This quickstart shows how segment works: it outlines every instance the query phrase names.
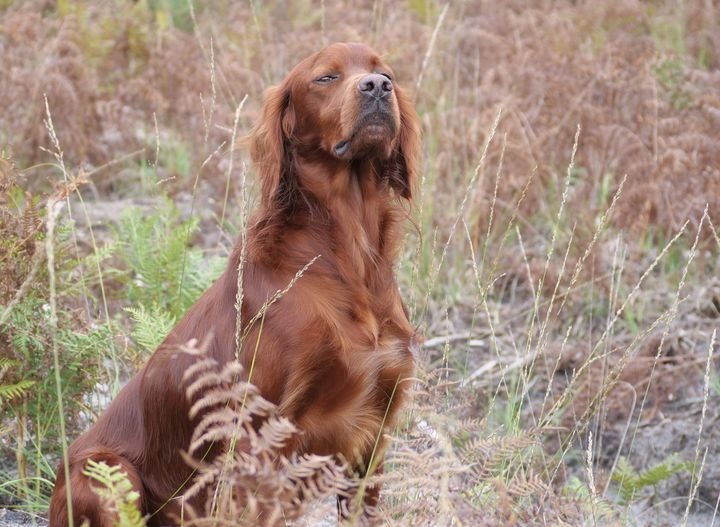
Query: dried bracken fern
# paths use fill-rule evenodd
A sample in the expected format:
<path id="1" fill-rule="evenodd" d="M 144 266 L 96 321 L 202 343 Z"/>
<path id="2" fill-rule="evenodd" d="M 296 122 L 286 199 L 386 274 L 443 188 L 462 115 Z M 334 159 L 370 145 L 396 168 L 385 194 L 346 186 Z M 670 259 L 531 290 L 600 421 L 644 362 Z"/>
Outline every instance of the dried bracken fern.
<path id="1" fill-rule="evenodd" d="M 276 406 L 263 398 L 256 387 L 243 379 L 243 368 L 238 362 L 231 362 L 221 365 L 191 347 L 185 351 L 197 354 L 198 360 L 186 371 L 187 395 L 192 404 L 189 417 L 197 420 L 186 460 L 197 469 L 195 479 L 184 495 L 186 524 L 195 525 L 282 525 L 301 516 L 310 502 L 337 495 L 350 497 L 357 484 L 346 474 L 346 467 L 333 457 L 298 453 L 293 451 L 293 445 L 300 432 L 294 424 L 279 414 Z M 211 450 L 213 455 L 210 461 L 208 454 Z"/>
<path id="2" fill-rule="evenodd" d="M 380 516 L 387 525 L 450 525 L 455 524 L 499 526 L 516 525 L 541 525 L 545 522 L 581 521 L 587 508 L 573 505 L 576 498 L 558 495 L 541 472 L 540 456 L 542 436 L 548 431 L 532 429 L 510 434 L 503 430 L 489 431 L 487 421 L 461 417 L 469 411 L 461 401 L 452 401 L 452 409 L 443 408 L 447 403 L 446 385 L 437 379 L 446 373 L 437 371 L 424 377 L 425 388 L 415 393 L 408 429 L 399 438 L 395 438 L 385 460 L 385 473 L 374 477 L 374 481 L 383 485 L 384 500 L 379 508 Z M 533 517 L 534 513 L 541 510 L 545 518 Z"/>
<path id="3" fill-rule="evenodd" d="M 0 130 L 13 130 L 8 141 L 19 159 L 33 161 L 47 143 L 41 123 L 43 91 L 47 93 L 71 162 L 104 163 L 112 152 L 128 152 L 143 147 L 156 152 L 156 140 L 163 139 L 160 155 L 203 136 L 205 148 L 187 149 L 197 163 L 208 155 L 208 147 L 226 140 L 225 130 L 233 129 L 233 112 L 245 93 L 249 94 L 245 125 L 257 116 L 263 88 L 280 79 L 297 60 L 315 51 L 322 42 L 362 40 L 383 49 L 402 79 L 418 79 L 417 104 L 427 109 L 426 129 L 437 154 L 427 162 L 437 176 L 427 183 L 439 210 L 454 210 L 457 205 L 458 176 L 471 172 L 498 106 L 504 109 L 497 135 L 507 134 L 503 184 L 498 190 L 497 226 L 503 227 L 507 207 L 536 166 L 537 176 L 520 211 L 523 216 L 548 209 L 546 190 L 557 183 L 557 167 L 562 166 L 577 123 L 587 124 L 578 152 L 579 165 L 570 204 L 585 203 L 589 213 L 578 218 L 582 226 L 592 228 L 594 209 L 603 207 L 625 173 L 629 175 L 626 193 L 612 221 L 640 232 L 656 228 L 667 235 L 687 216 L 695 216 L 708 200 L 713 217 L 719 209 L 718 128 L 720 121 L 719 85 L 720 40 L 717 36 L 718 11 L 709 1 L 688 4 L 680 17 L 672 1 L 650 6 L 635 1 L 580 3 L 553 2 L 540 6 L 528 1 L 512 1 L 499 6 L 467 1 L 444 10 L 435 2 L 390 3 L 378 10 L 376 3 L 356 5 L 349 11 L 343 2 L 322 2 L 322 25 L 316 13 L 302 24 L 296 19 L 307 6 L 272 2 L 256 5 L 238 2 L 205 6 L 193 22 L 194 33 L 159 22 L 169 16 L 154 2 L 114 6 L 69 1 L 64 17 L 44 16 L 45 4 L 39 0 L 11 3 L 0 31 L 5 76 L 0 77 Z M 477 236 L 486 233 L 492 178 L 480 177 L 472 193 L 471 229 Z M 489 149 L 485 171 L 493 173 L 501 161 L 500 141 Z M 222 173 L 217 156 L 211 160 L 207 170 Z M 223 193 L 221 177 L 208 180 Z M 451 218 L 435 217 L 445 228 Z M 159 163 L 162 171 L 183 172 Z"/>

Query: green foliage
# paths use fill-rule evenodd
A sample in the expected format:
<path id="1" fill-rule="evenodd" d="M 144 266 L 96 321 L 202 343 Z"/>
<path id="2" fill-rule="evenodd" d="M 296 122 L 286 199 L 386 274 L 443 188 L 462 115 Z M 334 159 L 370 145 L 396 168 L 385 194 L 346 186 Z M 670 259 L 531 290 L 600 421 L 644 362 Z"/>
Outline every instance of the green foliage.
<path id="1" fill-rule="evenodd" d="M 136 326 L 132 330 L 131 335 L 135 342 L 142 347 L 145 352 L 152 353 L 163 340 L 170 331 L 174 325 L 176 320 L 170 313 L 156 306 L 147 309 L 141 304 L 136 308 L 127 307 L 126 310 L 130 315 Z"/>
<path id="2" fill-rule="evenodd" d="M 170 24 L 179 29 L 186 32 L 192 32 L 193 26 L 190 9 L 190 4 L 185 0 L 148 0 L 149 8 L 156 14 L 156 21 L 162 29 L 167 28 Z"/>
<path id="3" fill-rule="evenodd" d="M 156 212 L 148 214 L 137 208 L 131 208 L 125 212 L 115 233 L 116 252 L 125 271 L 117 277 L 124 285 L 122 296 L 132 305 L 126 308 L 134 325 L 131 331 L 131 336 L 144 355 L 152 353 L 170 331 L 176 322 L 219 275 L 224 269 L 226 259 L 218 257 L 206 257 L 200 249 L 188 247 L 197 230 L 199 221 L 195 218 L 183 222 L 177 207 L 166 198 Z"/>
<path id="4" fill-rule="evenodd" d="M 26 379 L 22 379 L 16 382 L 6 383 L 3 382 L 3 378 L 7 370 L 11 368 L 15 369 L 20 368 L 21 364 L 16 360 L 0 357 L 0 406 L 4 405 L 4 403 L 12 399 L 20 398 L 26 395 L 31 387 L 35 384 L 34 381 Z"/>
<path id="5" fill-rule="evenodd" d="M 118 465 L 110 466 L 103 462 L 96 462 L 89 459 L 83 471 L 85 475 L 99 482 L 102 486 L 93 486 L 94 491 L 98 494 L 109 510 L 117 514 L 118 519 L 115 524 L 116 527 L 143 527 L 145 523 L 139 510 L 137 504 L 140 495 L 133 487 L 125 471 Z"/>
<path id="6" fill-rule="evenodd" d="M 692 463 L 685 461 L 680 461 L 677 455 L 673 454 L 661 462 L 642 471 L 636 470 L 625 457 L 620 458 L 615 471 L 612 476 L 612 480 L 618 484 L 617 492 L 620 500 L 623 505 L 630 504 L 639 497 L 639 493 L 648 487 L 653 487 L 677 473 L 691 470 Z"/>
<path id="7" fill-rule="evenodd" d="M 586 483 L 576 476 L 571 476 L 563 489 L 563 495 L 575 500 L 591 510 L 595 519 L 606 519 L 611 518 L 614 514 L 613 508 L 608 501 L 600 496 L 594 495 L 588 487 Z"/>
<path id="8" fill-rule="evenodd" d="M 93 313 L 93 301 L 88 288 L 99 282 L 96 260 L 108 258 L 112 248 L 96 256 L 73 258 L 72 222 L 65 222 L 58 226 L 54 244 L 57 296 L 57 330 L 51 330 L 47 268 L 45 258 L 45 230 L 42 220 L 44 210 L 38 207 L 39 198 L 15 184 L 17 176 L 11 161 L 0 158 L 0 308 L 4 319 L 0 327 L 0 421 L 20 423 L 14 428 L 16 468 L 15 472 L 0 471 L 0 481 L 8 481 L 0 489 L 0 503 L 10 503 L 20 499 L 29 509 L 44 510 L 52 485 L 53 471 L 45 456 L 58 457 L 60 444 L 60 430 L 53 361 L 53 344 L 57 345 L 60 377 L 63 388 L 65 421 L 72 422 L 87 406 L 84 398 L 99 381 L 102 361 L 113 344 L 116 327 L 89 323 L 87 315 Z M 85 313 L 77 309 L 78 301 L 89 308 Z"/>
<path id="9" fill-rule="evenodd" d="M 70 423 L 82 412 L 99 413 L 103 408 L 88 408 L 89 396 L 104 379 L 112 379 L 132 355 L 118 354 L 115 337 L 126 333 L 126 322 L 131 322 L 129 334 L 143 353 L 150 353 L 161 342 L 177 320 L 220 273 L 225 262 L 219 257 L 206 258 L 200 250 L 188 248 L 198 225 L 198 220 L 182 221 L 178 209 L 167 199 L 158 210 L 148 215 L 136 208 L 126 212 L 109 240 L 87 255 L 76 256 L 73 243 L 74 224 L 69 221 L 58 226 L 55 243 L 58 311 L 57 330 L 51 331 L 46 269 L 42 264 L 32 284 L 13 307 L 0 330 L 0 418 L 24 423 L 27 435 L 15 445 L 19 468 L 15 475 L 2 471 L 0 478 L 15 482 L 0 488 L 0 502 L 21 500 L 28 509 L 44 510 L 52 485 L 53 467 L 48 464 L 46 456 L 57 458 L 60 448 L 59 418 L 51 350 L 54 341 L 58 347 L 65 420 Z M 22 195 L 13 197 L 13 187 L 9 187 L 7 203 L 14 208 L 5 212 L 11 220 L 0 224 L 0 230 L 6 233 L 0 246 L 12 272 L 0 276 L 0 301 L 7 303 L 28 275 L 35 251 L 44 251 L 43 241 L 44 231 L 33 208 Z M 98 305 L 101 301 L 98 287 L 102 282 L 111 298 L 119 298 L 128 307 L 129 319 L 116 316 L 107 320 Z M 102 374 L 105 368 L 112 370 L 107 378 Z"/>
<path id="10" fill-rule="evenodd" d="M 167 199 L 158 211 L 144 217 L 142 209 L 130 208 L 122 217 L 116 235 L 119 245 L 119 255 L 130 270 L 125 277 L 128 298 L 131 304 L 144 306 L 148 312 L 164 313 L 165 320 L 174 320 L 182 316 L 208 286 L 223 271 L 224 259 L 217 257 L 206 257 L 200 249 L 188 247 L 198 226 L 197 218 L 181 221 L 179 210 Z"/>
<path id="11" fill-rule="evenodd" d="M 45 300 L 36 295 L 30 295 L 14 308 L 5 329 L 10 341 L 10 349 L 19 359 L 19 366 L 9 378 L 12 383 L 32 384 L 34 388 L 26 400 L 27 410 L 30 415 L 42 417 L 45 425 L 51 424 L 51 436 L 57 433 L 57 402 L 54 396 L 55 385 L 53 376 L 48 373 L 53 370 L 51 348 L 52 336 L 49 330 L 49 315 Z M 86 332 L 74 329 L 75 322 L 71 312 L 63 310 L 59 312 L 59 328 L 55 335 L 61 360 L 60 374 L 66 400 L 65 407 L 66 417 L 74 415 L 83 408 L 82 396 L 90 390 L 98 380 L 100 362 L 112 345 L 114 329 L 105 325 L 87 328 Z"/>
<path id="12" fill-rule="evenodd" d="M 676 19 L 666 19 L 659 17 L 652 21 L 651 25 L 650 32 L 657 47 L 662 51 L 670 52 L 682 55 L 687 52 L 687 45 L 686 41 L 685 28 L 680 18 Z"/>
<path id="13" fill-rule="evenodd" d="M 0 337 L 8 343 L 4 349 L 0 340 L 0 354 L 13 357 L 17 367 L 7 369 L 0 380 L 3 403 L 0 407 L 0 418 L 14 420 L 24 424 L 23 437 L 18 439 L 15 454 L 19 467 L 16 483 L 0 490 L 0 501 L 21 499 L 29 509 L 43 510 L 52 487 L 52 470 L 44 456 L 58 456 L 60 449 L 60 427 L 51 353 L 53 336 L 50 330 L 46 299 L 42 298 L 37 291 L 32 291 L 12 311 L 5 325 L 0 330 Z M 63 389 L 65 422 L 72 422 L 80 411 L 87 409 L 84 396 L 91 391 L 100 378 L 100 367 L 113 338 L 113 331 L 105 325 L 80 329 L 72 311 L 63 309 L 58 312 L 58 329 L 54 335 L 60 358 L 60 376 Z M 9 479 L 9 473 L 2 473 L 0 479 Z"/>
<path id="14" fill-rule="evenodd" d="M 107 282 L 119 274 L 119 270 L 107 264 L 107 261 L 114 255 L 117 250 L 117 245 L 113 240 L 104 245 L 97 247 L 97 251 L 93 251 L 85 256 L 82 256 L 76 260 L 76 267 L 73 272 L 75 274 L 82 274 L 79 280 L 70 281 L 63 284 L 63 291 L 66 295 L 73 296 L 84 296 L 88 294 L 87 288 L 99 286 L 101 281 Z M 59 235 L 63 235 L 69 240 L 72 232 L 65 233 L 62 229 Z"/>
<path id="15" fill-rule="evenodd" d="M 409 10 L 428 21 L 435 20 L 439 14 L 440 10 L 440 5 L 433 2 L 429 2 L 425 0 L 408 0 L 407 3 Z"/>
<path id="16" fill-rule="evenodd" d="M 0 404 L 2 404 L 10 399 L 19 398 L 27 394 L 29 390 L 35 383 L 31 380 L 22 380 L 15 383 L 9 384 L 0 384 Z"/>
<path id="17" fill-rule="evenodd" d="M 713 367 L 710 374 L 710 388 L 714 391 L 715 395 L 720 396 L 720 374 L 717 369 Z"/>
<path id="18" fill-rule="evenodd" d="M 691 95 L 687 91 L 684 86 L 685 78 L 685 72 L 682 61 L 677 58 L 667 58 L 653 66 L 652 70 L 658 82 L 667 93 L 673 106 L 677 110 L 681 110 L 685 109 L 692 104 L 693 100 Z"/>

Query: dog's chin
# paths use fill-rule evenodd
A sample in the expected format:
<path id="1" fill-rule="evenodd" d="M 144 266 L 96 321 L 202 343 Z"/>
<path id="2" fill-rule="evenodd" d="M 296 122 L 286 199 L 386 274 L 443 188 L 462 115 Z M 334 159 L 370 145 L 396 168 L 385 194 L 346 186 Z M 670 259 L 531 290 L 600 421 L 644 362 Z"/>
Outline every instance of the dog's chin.
<path id="1" fill-rule="evenodd" d="M 396 128 L 390 118 L 384 116 L 381 118 L 373 118 L 365 119 L 363 123 L 355 129 L 349 138 L 335 144 L 333 152 L 336 157 L 349 160 L 361 157 L 368 158 L 385 158 L 389 156 L 391 151 L 391 146 L 395 138 L 395 132 Z"/>

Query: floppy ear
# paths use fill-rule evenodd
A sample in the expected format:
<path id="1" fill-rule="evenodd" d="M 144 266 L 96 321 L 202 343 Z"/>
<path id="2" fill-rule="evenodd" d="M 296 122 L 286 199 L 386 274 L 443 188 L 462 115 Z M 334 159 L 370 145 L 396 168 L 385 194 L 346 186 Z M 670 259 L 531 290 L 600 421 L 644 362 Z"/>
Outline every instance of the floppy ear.
<path id="1" fill-rule="evenodd" d="M 259 173 L 261 182 L 261 202 L 264 207 L 270 207 L 279 200 L 284 201 L 290 197 L 287 183 L 291 182 L 292 170 L 292 162 L 289 150 L 289 140 L 292 135 L 295 124 L 295 114 L 290 97 L 290 90 L 286 82 L 279 86 L 275 86 L 267 90 L 260 119 L 250 134 L 250 153 Z"/>
<path id="2" fill-rule="evenodd" d="M 415 192 L 418 180 L 418 175 L 421 151 L 421 132 L 419 119 L 411 100 L 400 87 L 395 86 L 395 94 L 399 108 L 400 120 L 400 131 L 393 150 L 389 160 L 388 177 L 391 187 L 404 198 L 410 200 Z"/>

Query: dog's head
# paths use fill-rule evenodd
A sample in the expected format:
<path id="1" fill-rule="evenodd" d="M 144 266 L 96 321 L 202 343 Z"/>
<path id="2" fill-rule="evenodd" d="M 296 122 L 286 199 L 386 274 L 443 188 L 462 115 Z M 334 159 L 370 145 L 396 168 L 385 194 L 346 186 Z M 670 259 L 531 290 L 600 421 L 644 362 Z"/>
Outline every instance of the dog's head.
<path id="1" fill-rule="evenodd" d="M 298 155 L 321 163 L 347 164 L 360 159 L 372 161 L 380 177 L 386 178 L 398 194 L 407 199 L 411 198 L 417 177 L 420 137 L 418 117 L 409 98 L 398 85 L 390 67 L 367 45 L 355 43 L 337 43 L 315 53 L 298 64 L 281 84 L 268 90 L 261 118 L 251 134 L 251 150 L 253 158 L 261 173 L 263 203 L 269 205 L 276 201 L 285 180 L 293 177 L 293 156 Z"/>

